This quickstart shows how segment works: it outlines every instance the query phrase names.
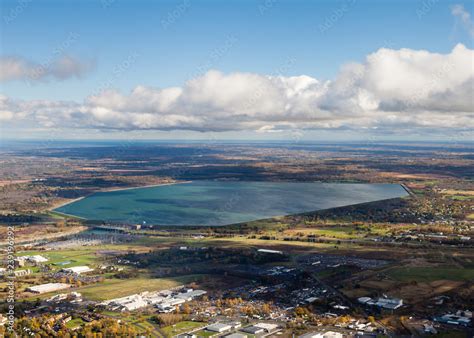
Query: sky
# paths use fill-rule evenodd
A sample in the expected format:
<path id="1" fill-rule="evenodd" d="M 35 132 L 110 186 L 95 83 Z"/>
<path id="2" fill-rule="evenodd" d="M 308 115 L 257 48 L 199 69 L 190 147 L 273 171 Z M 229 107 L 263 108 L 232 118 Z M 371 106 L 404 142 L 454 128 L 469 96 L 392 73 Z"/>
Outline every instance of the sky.
<path id="1" fill-rule="evenodd" d="M 245 1 L 149 1 L 99 0 L 72 1 L 5 0 L 1 2 L 0 79 L 0 131 L 2 138 L 60 138 L 233 139 L 370 139 L 471 140 L 474 123 L 474 49 L 473 1 L 414 0 L 384 1 L 364 0 L 322 1 L 279 0 Z"/>

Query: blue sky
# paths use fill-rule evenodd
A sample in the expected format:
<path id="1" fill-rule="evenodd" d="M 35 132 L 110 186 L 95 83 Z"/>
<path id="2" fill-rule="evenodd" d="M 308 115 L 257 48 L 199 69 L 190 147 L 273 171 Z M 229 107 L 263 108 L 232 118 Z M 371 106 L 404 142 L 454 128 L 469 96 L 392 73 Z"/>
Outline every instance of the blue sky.
<path id="1" fill-rule="evenodd" d="M 382 47 L 396 50 L 403 48 L 447 54 L 459 43 L 472 50 L 473 37 L 452 14 L 452 5 L 463 5 L 466 11 L 472 12 L 472 2 L 431 0 L 368 1 L 356 0 L 334 1 L 285 1 L 277 0 L 255 1 L 135 1 L 113 0 L 61 1 L 7 0 L 2 2 L 1 55 L 19 57 L 38 64 L 46 64 L 57 58 L 59 50 L 94 66 L 79 78 L 74 77 L 58 80 L 51 80 L 28 83 L 20 79 L 1 83 L 1 93 L 13 99 L 79 101 L 105 88 L 114 88 L 126 94 L 139 85 L 161 88 L 183 85 L 186 80 L 203 74 L 210 69 L 216 69 L 226 74 L 232 72 L 246 72 L 260 74 L 292 76 L 305 75 L 322 81 L 334 79 L 343 65 L 349 62 L 364 62 L 366 56 Z"/>
<path id="2" fill-rule="evenodd" d="M 96 60 L 96 72 L 82 79 L 63 82 L 52 82 L 26 86 L 22 83 L 9 83 L 2 88 L 3 92 L 14 97 L 41 99 L 81 99 L 97 90 L 97 85 L 113 77 L 115 86 L 126 91 L 139 84 L 161 87 L 180 85 L 192 75 L 209 66 L 227 72 L 240 71 L 270 74 L 290 60 L 294 61 L 289 69 L 285 68 L 286 75 L 306 74 L 318 78 L 333 78 L 343 63 L 351 61 L 361 61 L 365 56 L 381 47 L 425 49 L 435 52 L 448 52 L 459 40 L 472 46 L 472 39 L 461 29 L 456 30 L 449 6 L 455 2 L 441 1 L 288 1 L 271 0 L 263 1 L 130 1 L 116 0 L 112 2 L 87 0 L 79 2 L 61 1 L 27 1 L 23 11 L 9 24 L 2 26 L 2 53 L 25 56 L 40 63 L 46 62 L 54 55 L 54 51 L 72 36 L 77 36 L 66 50 L 71 54 Z M 128 61 L 134 62 L 121 77 L 113 75 L 116 68 Z M 19 1 L 5 1 L 3 7 L 3 17 L 18 5 Z M 223 47 L 222 56 L 216 51 Z M 332 27 L 320 30 L 333 22 Z M 167 21 L 169 15 L 176 19 Z M 165 28 L 162 21 L 170 23 Z"/>

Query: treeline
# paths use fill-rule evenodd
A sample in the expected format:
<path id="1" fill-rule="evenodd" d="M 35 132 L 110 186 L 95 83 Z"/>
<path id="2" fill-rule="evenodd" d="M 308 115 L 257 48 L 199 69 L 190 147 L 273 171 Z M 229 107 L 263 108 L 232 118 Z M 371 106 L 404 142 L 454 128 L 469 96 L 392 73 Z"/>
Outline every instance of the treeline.
<path id="1" fill-rule="evenodd" d="M 54 316 L 45 315 L 40 317 L 23 317 L 15 321 L 13 332 L 8 331 L 4 326 L 0 326 L 0 336 L 9 338 L 20 337 L 42 337 L 79 338 L 88 338 L 92 337 L 96 338 L 117 337 L 135 337 L 139 335 L 134 327 L 128 324 L 113 319 L 107 318 L 96 320 L 81 326 L 74 330 L 66 326 L 66 322 L 60 319 L 56 320 Z"/>

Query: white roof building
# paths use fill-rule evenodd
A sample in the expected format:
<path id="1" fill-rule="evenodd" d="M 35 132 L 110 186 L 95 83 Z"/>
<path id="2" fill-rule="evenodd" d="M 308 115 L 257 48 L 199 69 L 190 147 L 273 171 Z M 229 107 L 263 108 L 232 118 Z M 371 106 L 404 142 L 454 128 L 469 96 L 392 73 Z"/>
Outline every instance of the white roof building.
<path id="1" fill-rule="evenodd" d="M 38 263 L 43 263 L 48 261 L 48 259 L 40 255 L 33 255 L 31 256 L 25 256 L 19 257 L 31 262 Z"/>
<path id="2" fill-rule="evenodd" d="M 25 269 L 21 270 L 18 270 L 14 271 L 14 276 L 18 277 L 27 276 L 25 275 L 29 275 L 33 272 L 29 269 Z"/>
<path id="3" fill-rule="evenodd" d="M 380 307 L 393 310 L 398 308 L 402 306 L 403 305 L 403 301 L 402 299 L 394 298 L 383 298 L 381 297 L 376 300 L 373 299 L 369 297 L 361 297 L 357 299 L 359 303 Z"/>
<path id="4" fill-rule="evenodd" d="M 383 308 L 390 309 L 396 309 L 402 306 L 403 305 L 403 301 L 402 299 L 392 298 L 393 299 L 387 298 L 379 298 L 375 305 Z"/>
<path id="5" fill-rule="evenodd" d="M 232 326 L 228 324 L 220 323 L 215 323 L 210 325 L 209 325 L 205 328 L 209 331 L 217 332 L 220 333 L 228 331 L 232 329 Z"/>
<path id="6" fill-rule="evenodd" d="M 364 304 L 365 304 L 370 301 L 373 300 L 369 297 L 360 297 L 359 299 L 358 297 L 358 302 Z"/>
<path id="7" fill-rule="evenodd" d="M 278 326 L 277 324 L 265 323 L 258 323 L 253 325 L 255 326 L 253 327 L 261 328 L 270 333 L 274 331 L 278 328 Z"/>
<path id="8" fill-rule="evenodd" d="M 62 283 L 45 283 L 47 284 L 35 285 L 37 286 L 28 287 L 27 290 L 28 291 L 35 293 L 39 293 L 40 294 L 54 291 L 69 288 L 72 286 L 70 284 Z"/>
<path id="9" fill-rule="evenodd" d="M 122 311 L 128 310 L 129 311 L 137 310 L 136 309 L 147 306 L 148 304 L 143 298 L 141 295 L 136 294 L 130 296 L 119 298 L 113 299 L 109 301 L 103 302 L 105 303 L 103 304 L 120 307 Z"/>
<path id="10" fill-rule="evenodd" d="M 77 266 L 75 267 L 63 268 L 62 271 L 65 272 L 78 274 L 90 272 L 95 270 L 87 266 Z"/>
<path id="11" fill-rule="evenodd" d="M 164 297 L 157 295 L 153 295 L 155 296 L 150 296 L 146 298 L 146 301 L 149 303 L 147 304 L 153 305 L 158 304 L 164 301 L 165 299 Z"/>
<path id="12" fill-rule="evenodd" d="M 144 307 L 148 305 L 143 299 L 137 299 L 121 304 L 122 308 L 123 307 L 122 311 L 128 310 L 126 311 L 131 311 Z"/>
<path id="13" fill-rule="evenodd" d="M 278 254 L 283 254 L 283 252 L 278 250 L 263 249 L 259 249 L 256 251 L 263 253 Z"/>
<path id="14" fill-rule="evenodd" d="M 206 291 L 190 289 L 175 296 L 171 296 L 172 292 L 165 290 L 165 292 L 161 291 L 145 291 L 139 294 L 135 294 L 124 297 L 103 301 L 101 304 L 113 309 L 118 308 L 130 311 L 146 306 L 153 305 L 161 312 L 169 313 L 175 310 L 176 306 L 184 303 L 194 298 L 195 297 L 206 293 Z"/>
<path id="15" fill-rule="evenodd" d="M 185 299 L 185 300 L 189 301 L 195 298 L 203 295 L 207 293 L 206 291 L 202 290 L 193 290 L 186 292 L 176 295 L 177 298 Z"/>

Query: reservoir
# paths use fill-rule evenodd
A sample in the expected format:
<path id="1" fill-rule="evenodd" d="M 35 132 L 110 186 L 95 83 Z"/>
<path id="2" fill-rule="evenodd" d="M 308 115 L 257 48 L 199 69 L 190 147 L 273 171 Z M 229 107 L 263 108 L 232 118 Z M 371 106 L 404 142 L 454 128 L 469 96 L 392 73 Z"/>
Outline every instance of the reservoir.
<path id="1" fill-rule="evenodd" d="M 174 225 L 178 226 L 193 225 L 218 226 L 244 222 L 286 215 L 296 214 L 349 205 L 407 196 L 405 189 L 397 184 L 354 184 L 340 183 L 248 182 L 194 181 L 192 182 L 95 193 L 80 200 L 61 206 L 54 211 L 87 219 L 123 223 L 143 223 L 157 225 Z"/>

